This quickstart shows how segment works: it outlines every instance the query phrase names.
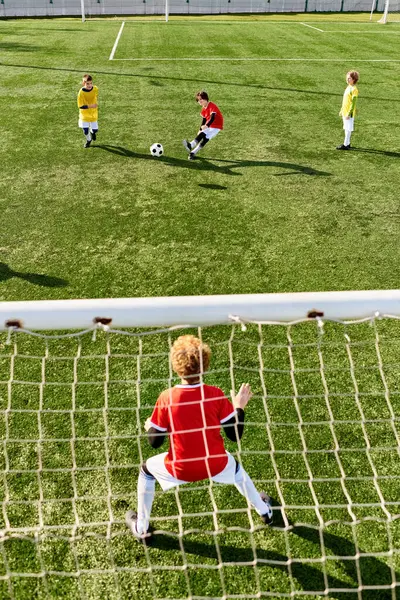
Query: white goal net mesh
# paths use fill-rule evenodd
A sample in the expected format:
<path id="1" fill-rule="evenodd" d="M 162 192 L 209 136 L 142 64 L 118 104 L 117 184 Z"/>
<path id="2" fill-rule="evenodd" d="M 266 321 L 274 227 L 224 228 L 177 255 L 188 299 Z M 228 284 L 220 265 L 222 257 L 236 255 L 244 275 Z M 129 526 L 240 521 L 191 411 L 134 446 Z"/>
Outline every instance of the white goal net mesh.
<path id="1" fill-rule="evenodd" d="M 0 494 L 3 507 L 0 528 L 0 599 L 40 598 L 96 599 L 161 598 L 213 599 L 220 598 L 306 598 L 395 600 L 400 594 L 400 325 L 396 318 L 375 319 L 346 323 L 309 320 L 293 324 L 263 323 L 144 332 L 100 330 L 71 335 L 49 336 L 20 331 L 0 334 L 0 431 L 2 440 Z M 168 357 L 173 340 L 183 333 L 194 333 L 211 345 L 212 361 L 204 380 L 228 393 L 247 381 L 255 393 L 246 410 L 245 431 L 239 446 L 228 441 L 226 445 L 253 479 L 258 489 L 267 491 L 282 506 L 282 516 L 273 528 L 265 527 L 233 487 L 201 481 L 164 493 L 157 487 L 151 522 L 155 531 L 152 547 L 138 543 L 124 524 L 125 511 L 136 506 L 136 482 L 140 464 L 155 452 L 148 444 L 143 425 L 161 391 L 177 383 Z"/>

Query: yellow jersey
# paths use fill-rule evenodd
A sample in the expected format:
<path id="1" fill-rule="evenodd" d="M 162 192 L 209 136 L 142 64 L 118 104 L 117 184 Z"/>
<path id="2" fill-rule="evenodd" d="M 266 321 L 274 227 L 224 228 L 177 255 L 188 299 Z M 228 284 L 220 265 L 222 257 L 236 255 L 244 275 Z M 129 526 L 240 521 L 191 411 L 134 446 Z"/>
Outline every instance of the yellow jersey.
<path id="1" fill-rule="evenodd" d="M 98 108 L 89 108 L 83 109 L 79 107 L 86 106 L 92 104 L 98 104 L 98 90 L 97 86 L 93 86 L 93 88 L 89 91 L 82 87 L 78 93 L 77 102 L 79 110 L 79 115 L 80 119 L 84 122 L 96 122 L 98 119 Z"/>
<path id="2" fill-rule="evenodd" d="M 346 117 L 354 117 L 356 113 L 356 104 L 358 96 L 358 90 L 356 86 L 348 85 L 345 91 L 343 96 L 342 107 L 340 113 L 341 116 Z"/>

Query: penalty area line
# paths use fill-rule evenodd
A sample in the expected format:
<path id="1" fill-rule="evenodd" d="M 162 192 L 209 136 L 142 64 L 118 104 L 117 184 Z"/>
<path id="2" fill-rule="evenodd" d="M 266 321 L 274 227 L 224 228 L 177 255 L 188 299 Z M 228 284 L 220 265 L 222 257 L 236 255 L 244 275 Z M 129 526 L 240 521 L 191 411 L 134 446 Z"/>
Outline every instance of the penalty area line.
<path id="1" fill-rule="evenodd" d="M 124 27 L 125 23 L 125 21 L 122 22 L 122 23 L 116 39 L 113 47 L 109 57 L 109 61 L 114 60 L 114 56 Z"/>
<path id="2" fill-rule="evenodd" d="M 321 29 L 310 25 L 304 22 L 299 23 L 302 25 L 318 31 L 320 32 L 324 32 L 325 31 Z"/>

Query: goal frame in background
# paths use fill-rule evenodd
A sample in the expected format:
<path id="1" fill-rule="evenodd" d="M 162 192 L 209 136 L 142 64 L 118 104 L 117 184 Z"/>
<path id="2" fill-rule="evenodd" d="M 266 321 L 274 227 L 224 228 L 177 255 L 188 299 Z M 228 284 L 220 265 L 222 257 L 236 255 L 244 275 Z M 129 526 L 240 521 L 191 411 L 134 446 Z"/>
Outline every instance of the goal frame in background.
<path id="1" fill-rule="evenodd" d="M 254 294 L 137 298 L 26 301 L 0 302 L 0 332 L 11 328 L 38 331 L 48 330 L 89 329 L 101 324 L 116 327 L 204 326 L 248 321 L 286 323 L 316 317 L 329 320 L 366 319 L 378 316 L 387 316 L 400 317 L 400 290 L 376 290 L 372 291 L 310 292 L 267 294 Z"/>
<path id="2" fill-rule="evenodd" d="M 381 18 L 376 22 L 381 24 L 385 24 L 388 22 L 400 22 L 400 14 L 398 14 L 397 18 L 392 18 L 390 10 L 390 0 L 385 0 L 384 9 Z M 371 10 L 370 17 L 370 21 L 372 20 L 373 14 L 378 8 L 378 0 L 373 0 Z M 400 7 L 397 8 L 400 10 Z"/>
<path id="3" fill-rule="evenodd" d="M 400 521 L 397 498 L 386 497 L 380 488 L 389 475 L 376 469 L 370 452 L 375 448 L 370 443 L 368 426 L 388 427 L 393 433 L 396 443 L 377 444 L 377 451 L 398 452 L 400 434 L 396 428 L 398 421 L 391 402 L 389 383 L 386 379 L 384 366 L 392 367 L 381 353 L 380 337 L 377 330 L 378 320 L 400 320 L 400 290 L 380 291 L 326 292 L 281 294 L 264 294 L 147 298 L 6 302 L 0 303 L 0 328 L 7 341 L 4 347 L 9 359 L 9 380 L 4 382 L 7 386 L 8 402 L 3 411 L 6 423 L 4 442 L 5 465 L 3 470 L 5 495 L 3 500 L 4 530 L 0 530 L 4 567 L 0 577 L 0 584 L 8 585 L 13 599 L 12 580 L 32 581 L 32 577 L 42 578 L 46 586 L 53 575 L 77 580 L 83 591 L 85 577 L 97 577 L 105 573 L 113 578 L 116 593 L 120 592 L 118 577 L 123 574 L 136 576 L 149 570 L 135 563 L 128 566 L 114 560 L 113 548 L 129 548 L 130 537 L 115 502 L 134 502 L 134 492 L 118 487 L 111 476 L 113 470 L 137 469 L 142 462 L 141 447 L 141 416 L 151 408 L 145 393 L 141 392 L 136 405 L 113 403 L 110 385 L 122 383 L 113 370 L 112 362 L 115 358 L 130 359 L 137 367 L 137 374 L 124 374 L 129 385 L 137 391 L 142 383 L 174 382 L 172 371 L 157 374 L 150 379 L 141 360 L 165 361 L 175 335 L 184 328 L 197 326 L 202 337 L 201 327 L 227 324 L 231 334 L 216 348 L 224 348 L 225 358 L 229 358 L 229 371 L 221 362 L 215 371 L 207 372 L 207 376 L 230 379 L 234 391 L 236 382 L 245 372 L 250 381 L 255 377 L 260 380 L 262 390 L 258 409 L 265 412 L 270 451 L 263 446 L 239 446 L 238 460 L 248 462 L 258 456 L 264 458 L 271 456 L 272 473 L 262 475 L 262 481 L 277 482 L 278 503 L 282 508 L 283 524 L 275 523 L 289 548 L 289 533 L 305 531 L 304 538 L 318 540 L 321 558 L 312 558 L 307 554 L 297 556 L 273 554 L 272 558 L 259 549 L 262 564 L 273 566 L 283 561 L 288 568 L 287 583 L 293 585 L 293 570 L 301 564 L 310 568 L 312 561 L 321 562 L 323 578 L 318 594 L 355 591 L 354 587 L 339 586 L 330 581 L 329 561 L 354 561 L 357 571 L 359 598 L 364 590 L 385 590 L 395 600 L 400 583 L 393 560 L 400 558 L 399 550 L 392 540 L 392 524 Z M 365 340 L 350 342 L 347 324 L 357 327 L 371 329 L 372 345 L 376 352 L 376 366 L 384 383 L 383 406 L 390 410 L 390 415 L 367 416 L 360 400 L 364 393 L 358 375 L 354 352 Z M 234 512 L 239 515 L 239 521 L 226 531 L 235 535 L 251 534 L 251 546 L 259 552 L 253 535 L 257 535 L 262 526 L 252 520 L 250 507 L 223 507 L 217 502 L 219 491 L 207 484 L 195 487 L 196 493 L 208 493 L 212 500 L 212 516 L 215 530 L 206 530 L 218 548 L 218 572 L 227 566 L 241 566 L 253 568 L 253 563 L 243 563 L 239 556 L 226 562 L 221 553 L 219 535 L 226 533 L 223 517 Z M 329 360 L 329 352 L 338 353 L 337 339 L 328 338 L 327 344 L 322 343 L 324 329 L 328 329 L 333 321 L 333 328 L 345 326 L 344 340 L 353 387 L 354 405 L 361 414 L 335 420 L 331 401 L 346 399 L 344 390 L 335 389 L 330 397 L 331 376 L 336 377 Z M 56 405 L 46 404 L 47 362 L 52 360 L 52 346 L 62 337 L 78 338 L 77 349 L 72 353 L 53 354 L 56 361 L 68 360 L 73 369 L 70 373 L 71 403 Z M 184 511 L 183 492 L 175 490 L 177 512 L 153 516 L 155 536 L 169 536 L 178 539 L 184 561 L 186 536 L 205 533 L 196 525 L 184 525 L 181 516 L 210 518 L 210 507 Z M 94 343 L 96 329 L 128 338 L 134 336 L 150 339 L 150 353 L 143 338 L 137 342 L 137 350 L 128 344 L 128 352 L 122 351 L 118 340 L 116 353 L 111 336 L 105 335 L 104 378 L 96 378 L 95 370 L 88 380 L 79 374 L 78 359 L 97 361 L 102 353 L 97 350 L 86 354 L 81 343 L 92 330 Z M 329 427 L 335 447 L 327 447 L 328 453 L 340 467 L 340 472 L 333 473 L 329 479 L 314 470 L 316 457 L 327 451 L 319 445 L 309 447 L 304 427 Z M 285 390 L 280 388 L 277 397 L 275 376 L 283 374 L 282 367 L 292 384 L 293 402 L 297 417 L 274 419 L 273 402 L 285 400 Z M 39 573 L 32 572 L 20 561 L 17 568 L 6 557 L 20 540 L 36 549 L 40 563 Z M 385 532 L 388 544 L 377 552 L 358 544 L 357 531 L 370 523 Z M 32 384 L 39 389 L 39 404 L 30 406 L 13 405 L 14 385 Z M 21 473 L 36 477 L 38 491 L 26 498 L 17 495 L 7 476 L 16 477 Z M 76 389 L 101 382 L 104 392 L 104 406 L 83 405 Z M 348 472 L 342 453 L 360 452 L 360 448 L 370 463 L 372 474 Z M 377 585 L 361 576 L 360 557 L 364 562 L 372 557 L 390 579 Z M 14 462 L 13 444 L 24 444 L 29 448 L 38 447 L 39 468 Z M 53 542 L 68 545 L 68 555 L 74 557 L 76 569 L 68 565 L 56 568 L 57 560 L 53 555 L 43 558 L 42 547 L 48 552 Z M 361 447 L 340 445 L 340 427 L 358 427 L 363 433 L 365 444 Z M 45 491 L 43 478 L 50 473 L 70 474 L 73 488 Z M 301 403 L 305 398 L 313 403 L 318 395 L 323 397 L 329 410 L 329 420 L 325 420 L 312 413 L 302 413 Z M 108 488 L 81 490 L 78 485 L 78 476 L 100 470 Z M 95 543 L 110 550 L 103 563 L 84 561 L 77 550 Z M 351 528 L 353 540 L 345 551 L 336 556 L 335 536 L 329 528 L 337 526 Z M 302 382 L 315 368 L 317 360 L 324 391 L 311 390 L 315 395 L 303 396 Z M 361 479 L 374 485 L 376 500 L 354 499 L 348 481 L 352 486 Z M 73 463 L 52 463 L 49 453 L 55 443 L 68 443 Z M 308 473 L 298 478 L 282 467 L 282 455 L 288 463 L 292 455 L 302 456 Z M 308 484 L 311 496 L 306 500 L 288 500 L 281 486 Z M 342 489 L 345 499 L 332 502 L 318 496 L 318 486 L 327 483 Z M 134 459 L 127 462 L 118 454 L 119 460 L 114 461 L 115 444 L 134 443 L 135 438 L 138 446 Z M 37 437 L 25 434 L 23 429 L 17 430 L 13 416 L 37 418 Z M 39 362 L 38 380 L 33 377 L 25 381 L 17 364 L 19 360 Z M 46 521 L 49 511 L 61 503 L 71 509 L 70 521 Z M 38 520 L 14 524 L 14 510 L 27 510 L 31 505 L 37 507 Z M 105 463 L 82 463 L 82 449 L 90 456 L 100 442 L 104 444 Z M 279 368 L 263 354 L 263 348 L 273 353 L 287 349 L 286 367 L 279 361 Z M 298 431 L 301 447 L 279 445 L 280 436 L 294 431 Z M 314 334 L 299 345 L 295 330 L 305 322 L 309 321 Z M 182 570 L 179 566 L 167 567 L 150 562 L 151 577 L 155 580 L 165 572 Z M 25 339 L 27 334 L 43 339 L 44 353 L 38 352 L 35 339 L 31 352 L 23 340 L 20 353 L 20 336 Z M 51 428 L 52 418 L 70 418 L 71 433 Z M 279 326 L 285 339 L 263 337 L 264 326 Z M 237 347 L 233 335 L 254 335 L 254 324 L 259 335 Z M 60 379 L 49 378 L 50 387 L 57 390 L 64 386 L 63 375 L 59 371 Z M 261 428 L 256 412 L 247 421 L 247 427 Z M 285 517 L 287 511 L 304 511 L 304 520 Z M 102 510 L 85 513 L 87 502 L 102 505 Z M 303 593 L 316 592 L 313 583 L 303 580 Z M 332 508 L 343 511 L 338 519 L 336 514 L 326 519 L 324 511 Z M 111 414 L 118 415 L 118 422 L 123 424 L 123 431 L 113 428 Z M 247 513 L 251 527 L 241 524 L 240 515 Z M 186 567 L 204 569 L 204 565 L 189 561 Z M 179 532 L 170 530 L 170 519 L 177 521 Z M 151 334 L 156 334 L 157 352 L 151 346 Z M 394 321 L 398 349 L 400 341 L 398 323 Z M 76 591 L 70 598 L 86 598 L 85 593 Z M 315 520 L 307 521 L 308 510 L 314 510 Z M 166 334 L 162 347 L 157 334 Z M 137 419 L 138 431 L 128 428 Z M 230 597 L 223 582 L 223 598 Z M 91 430 L 82 429 L 82 422 L 91 425 Z M 258 366 L 251 362 L 251 347 Z M 196 597 L 189 585 L 188 598 Z M 125 422 L 120 416 L 134 415 Z M 271 389 L 268 382 L 268 373 L 272 374 Z M 100 432 L 98 425 L 103 418 L 104 426 Z M 395 479 L 400 481 L 400 474 L 396 468 Z M 311 348 L 318 350 L 312 359 Z M 253 597 L 240 593 L 242 599 Z M 145 549 L 146 560 L 150 561 L 150 556 Z M 102 344 L 101 332 L 96 339 Z M 372 365 L 361 363 L 361 369 Z M 289 597 L 277 592 L 276 597 Z M 142 331 L 127 331 L 132 327 Z M 261 596 L 272 592 L 260 591 Z M 267 409 L 266 396 L 271 406 Z M 256 476 L 255 483 L 262 483 Z M 57 331 L 52 335 L 46 332 Z"/>

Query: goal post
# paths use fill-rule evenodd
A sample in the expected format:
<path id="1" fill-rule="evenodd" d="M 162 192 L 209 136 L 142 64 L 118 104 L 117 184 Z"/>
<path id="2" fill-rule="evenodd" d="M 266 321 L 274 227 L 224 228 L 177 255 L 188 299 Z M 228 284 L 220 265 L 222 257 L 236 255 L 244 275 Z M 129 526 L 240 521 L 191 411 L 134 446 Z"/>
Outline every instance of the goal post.
<path id="1" fill-rule="evenodd" d="M 324 292 L 310 292 L 274 294 L 261 294 L 136 298 L 78 300 L 59 300 L 16 302 L 0 302 L 0 330 L 5 330 L 13 324 L 17 327 L 34 330 L 76 329 L 93 327 L 94 323 L 103 321 L 114 327 L 152 327 L 184 325 L 208 325 L 233 323 L 232 319 L 247 321 L 272 321 L 289 322 L 317 316 L 335 320 L 372 318 L 374 314 L 400 316 L 400 290 L 372 291 Z"/>
<path id="2" fill-rule="evenodd" d="M 364 291 L 7 302 L 0 305 L 0 599 L 32 598 L 75 600 L 179 598 L 189 600 L 319 597 L 336 598 L 348 596 L 396 600 L 400 591 L 400 290 Z M 142 463 L 167 447 L 156 450 L 149 445 L 145 425 L 162 390 L 183 386 L 173 367 L 172 348 L 181 335 L 195 336 L 210 347 L 211 359 L 207 368 L 200 367 L 200 383 L 221 389 L 228 398 L 236 395 L 242 383 L 250 384 L 253 395 L 247 405 L 244 432 L 238 443 L 226 440 L 226 447 L 257 488 L 273 497 L 274 527 L 267 527 L 235 487 L 207 479 L 182 485 L 164 493 L 157 484 L 151 520 L 153 548 L 138 544 L 125 522 L 127 511 L 137 508 L 138 476 Z"/>
<path id="3" fill-rule="evenodd" d="M 381 17 L 377 22 L 381 24 L 385 24 L 389 22 L 400 22 L 400 0 L 385 0 L 384 5 L 383 13 Z M 378 9 L 379 0 L 373 0 L 371 9 L 370 20 L 372 20 L 372 16 L 374 12 Z"/>

